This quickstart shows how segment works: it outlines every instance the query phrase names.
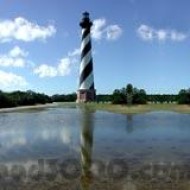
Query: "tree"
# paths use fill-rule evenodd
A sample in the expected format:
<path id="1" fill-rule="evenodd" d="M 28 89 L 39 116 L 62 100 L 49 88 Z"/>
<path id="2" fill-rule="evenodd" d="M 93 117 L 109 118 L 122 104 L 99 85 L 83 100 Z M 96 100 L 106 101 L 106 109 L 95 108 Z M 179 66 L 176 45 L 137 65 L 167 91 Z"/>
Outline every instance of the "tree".
<path id="1" fill-rule="evenodd" d="M 114 90 L 112 97 L 112 103 L 115 104 L 122 104 L 126 103 L 125 93 L 124 95 L 122 92 L 122 90 L 121 90 L 115 89 L 117 90 Z"/>
<path id="2" fill-rule="evenodd" d="M 121 88 L 120 90 L 118 89 L 114 90 L 112 97 L 112 103 L 117 104 L 126 104 L 130 105 L 135 104 L 146 104 L 147 100 L 147 96 L 145 90 L 143 89 L 133 88 L 132 84 L 129 84 L 125 87 L 127 88 Z"/>
<path id="3" fill-rule="evenodd" d="M 188 89 L 189 90 L 182 89 L 179 91 L 178 98 L 177 99 L 179 104 L 190 104 L 190 90 Z"/>
<path id="4" fill-rule="evenodd" d="M 0 108 L 6 108 L 15 106 L 14 102 L 12 100 L 6 93 L 0 92 Z"/>
<path id="5" fill-rule="evenodd" d="M 133 96 L 133 103 L 136 104 L 146 104 L 147 100 L 147 98 L 146 91 L 143 89 L 137 90 L 139 89 L 134 88 L 133 93 L 134 91 Z"/>
<path id="6" fill-rule="evenodd" d="M 132 84 L 127 84 L 126 89 L 127 105 L 132 105 L 133 101 L 133 88 Z"/>
<path id="7" fill-rule="evenodd" d="M 55 102 L 72 102 L 76 101 L 77 97 L 77 94 L 76 93 L 72 93 L 70 94 L 65 94 L 67 95 L 61 94 L 62 95 L 56 94 L 52 96 L 52 101 Z"/>
<path id="8" fill-rule="evenodd" d="M 106 94 L 100 94 L 96 95 L 97 102 L 111 102 L 112 100 L 112 96 L 114 95 Z"/>

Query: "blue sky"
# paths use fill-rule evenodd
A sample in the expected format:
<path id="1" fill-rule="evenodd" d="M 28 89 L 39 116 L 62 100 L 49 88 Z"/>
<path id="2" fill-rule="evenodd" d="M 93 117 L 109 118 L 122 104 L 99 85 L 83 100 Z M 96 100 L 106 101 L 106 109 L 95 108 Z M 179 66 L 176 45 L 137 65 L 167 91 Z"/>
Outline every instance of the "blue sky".
<path id="1" fill-rule="evenodd" d="M 182 88 L 190 88 L 190 14 L 189 10 L 190 4 L 189 0 L 105 0 L 79 0 L 81 1 L 73 0 L 68 1 L 62 0 L 0 0 L 0 89 L 5 91 L 22 90 L 32 90 L 49 94 L 49 95 L 75 92 L 78 87 L 78 77 L 80 61 L 80 35 L 81 31 L 79 25 L 82 16 L 82 12 L 89 11 L 91 19 L 94 23 L 92 30 L 92 37 L 94 68 L 95 82 L 95 87 L 98 93 L 112 93 L 114 89 L 124 87 L 128 82 L 139 88 L 144 88 L 149 93 L 177 93 Z"/>

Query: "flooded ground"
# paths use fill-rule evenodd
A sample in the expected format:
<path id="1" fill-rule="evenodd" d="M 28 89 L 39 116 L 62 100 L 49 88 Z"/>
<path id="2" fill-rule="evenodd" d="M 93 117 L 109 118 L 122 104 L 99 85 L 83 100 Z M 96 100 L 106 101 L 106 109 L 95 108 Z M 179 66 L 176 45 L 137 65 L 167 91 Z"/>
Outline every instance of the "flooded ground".
<path id="1" fill-rule="evenodd" d="M 0 113 L 0 189 L 69 189 L 78 190 L 82 189 L 87 190 L 104 190 L 109 189 L 136 190 L 177 189 L 182 190 L 190 189 L 190 185 L 189 181 L 190 177 L 190 115 L 171 112 L 156 112 L 134 115 L 126 115 L 116 114 L 100 111 L 95 111 L 84 108 L 45 108 L 22 112 Z"/>

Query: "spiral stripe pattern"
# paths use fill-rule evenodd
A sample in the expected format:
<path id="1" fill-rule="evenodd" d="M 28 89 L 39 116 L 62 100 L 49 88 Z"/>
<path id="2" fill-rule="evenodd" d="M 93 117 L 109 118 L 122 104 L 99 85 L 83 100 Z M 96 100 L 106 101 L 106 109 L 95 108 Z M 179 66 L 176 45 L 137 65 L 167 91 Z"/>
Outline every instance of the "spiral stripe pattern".
<path id="1" fill-rule="evenodd" d="M 80 71 L 79 88 L 80 90 L 87 89 L 94 89 L 94 84 L 93 67 L 93 63 L 91 49 L 91 44 L 90 31 L 90 27 L 87 27 L 82 29 L 82 35 L 81 52 L 81 60 Z"/>

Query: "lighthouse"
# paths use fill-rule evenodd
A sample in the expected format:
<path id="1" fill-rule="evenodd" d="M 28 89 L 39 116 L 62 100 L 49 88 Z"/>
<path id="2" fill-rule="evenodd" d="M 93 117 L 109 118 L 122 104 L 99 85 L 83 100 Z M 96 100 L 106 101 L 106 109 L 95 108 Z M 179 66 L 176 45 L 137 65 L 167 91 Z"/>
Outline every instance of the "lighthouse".
<path id="1" fill-rule="evenodd" d="M 81 50 L 81 59 L 79 77 L 79 88 L 77 94 L 77 102 L 79 103 L 84 102 L 88 102 L 95 101 L 96 93 L 94 85 L 93 65 L 93 62 L 91 48 L 91 36 L 90 31 L 93 24 L 92 23 L 89 17 L 89 13 L 84 11 L 82 21 L 81 20 L 80 25 L 82 29 L 82 33 Z"/>

